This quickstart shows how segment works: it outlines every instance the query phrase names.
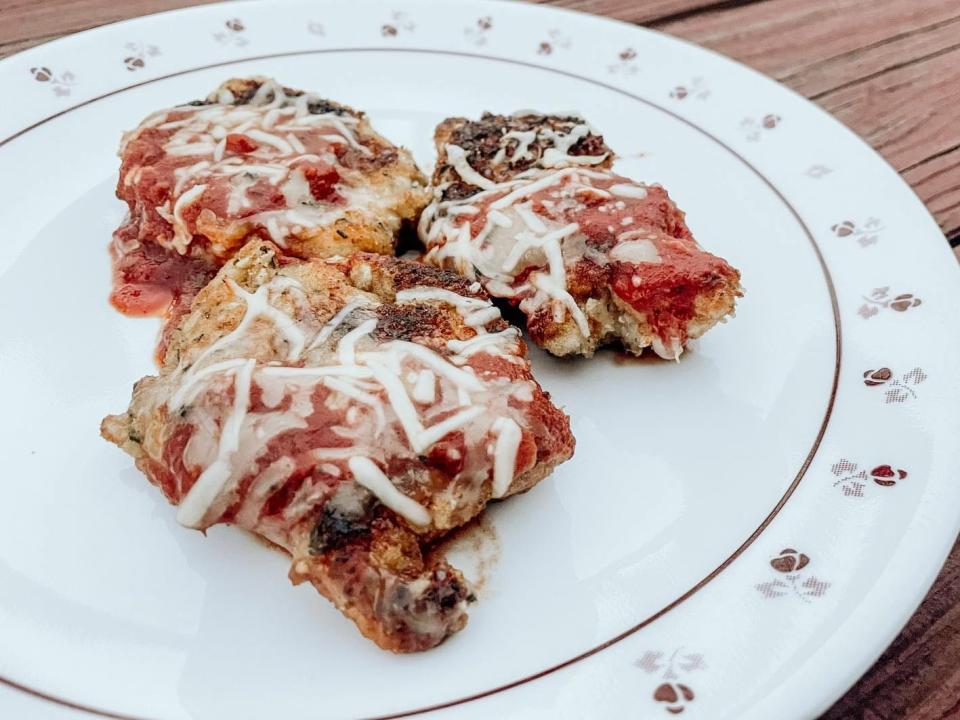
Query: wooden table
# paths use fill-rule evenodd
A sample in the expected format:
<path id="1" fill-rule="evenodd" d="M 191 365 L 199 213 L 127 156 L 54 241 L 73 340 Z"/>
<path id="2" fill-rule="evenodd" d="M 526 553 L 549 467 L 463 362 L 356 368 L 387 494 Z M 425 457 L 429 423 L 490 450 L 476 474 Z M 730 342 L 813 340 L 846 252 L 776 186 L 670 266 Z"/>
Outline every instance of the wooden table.
<path id="1" fill-rule="evenodd" d="M 647 26 L 688 39 L 739 60 L 775 78 L 821 105 L 863 137 L 899 171 L 930 209 L 960 258 L 960 81 L 960 0 L 539 0 L 549 4 L 596 13 Z M 960 542 L 922 605 L 880 660 L 823 718 L 827 720 L 934 719 L 960 717 Z M 151 12 L 198 4 L 192 0 L 0 0 L 0 57 L 71 32 Z"/>

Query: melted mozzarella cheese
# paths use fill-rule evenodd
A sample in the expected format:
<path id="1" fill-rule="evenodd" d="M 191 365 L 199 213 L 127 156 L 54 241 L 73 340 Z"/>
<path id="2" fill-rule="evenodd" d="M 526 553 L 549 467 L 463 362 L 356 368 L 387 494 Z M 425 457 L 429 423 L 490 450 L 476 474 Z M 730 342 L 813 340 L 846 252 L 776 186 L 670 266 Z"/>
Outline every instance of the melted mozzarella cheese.
<path id="1" fill-rule="evenodd" d="M 328 339 L 340 326 L 347 317 L 355 310 L 361 307 L 368 306 L 369 302 L 363 295 L 358 295 L 341 308 L 320 330 L 310 344 L 308 350 L 311 350 L 324 344 Z"/>
<path id="2" fill-rule="evenodd" d="M 610 186 L 609 190 L 614 196 L 638 199 L 644 199 L 647 195 L 647 191 L 644 186 L 637 184 L 628 184 L 618 183 Z"/>
<path id="3" fill-rule="evenodd" d="M 206 184 L 199 184 L 191 188 L 178 197 L 173 208 L 173 218 L 174 234 L 172 242 L 174 246 L 180 254 L 185 254 L 192 237 L 192 233 L 183 217 L 183 211 L 199 199 L 206 189 Z"/>
<path id="4" fill-rule="evenodd" d="M 531 130 L 529 131 L 510 131 L 503 134 L 500 141 L 500 148 L 492 161 L 495 165 L 500 163 L 506 158 L 506 151 L 510 140 L 516 140 L 517 143 L 511 156 L 511 163 L 534 158 L 529 149 L 531 144 L 535 142 L 537 138 L 537 130 Z"/>
<path id="5" fill-rule="evenodd" d="M 498 418 L 493 425 L 493 429 L 497 437 L 494 448 L 493 497 L 500 498 L 506 493 L 513 481 L 517 454 L 522 437 L 522 430 L 516 422 L 509 418 Z"/>
<path id="6" fill-rule="evenodd" d="M 315 389 L 324 386 L 327 406 L 345 419 L 332 430 L 353 442 L 352 448 L 320 448 L 309 451 L 321 462 L 347 458 L 352 478 L 375 494 L 382 503 L 418 526 L 433 522 L 428 511 L 398 490 L 377 466 L 386 451 L 418 457 L 453 432 L 461 431 L 473 438 L 495 437 L 493 493 L 512 482 L 522 415 L 508 399 L 530 402 L 533 398 L 529 380 L 481 379 L 468 365 L 469 356 L 481 352 L 518 359 L 519 337 L 515 328 L 488 334 L 486 324 L 500 318 L 489 302 L 438 288 L 420 287 L 398 292 L 397 302 L 425 301 L 446 303 L 460 313 L 477 334 L 467 341 L 448 341 L 448 356 L 416 343 L 397 340 L 378 344 L 372 339 L 378 320 L 366 318 L 333 344 L 332 335 L 355 310 L 373 302 L 364 296 L 351 300 L 328 323 L 314 323 L 311 314 L 297 311 L 305 296 L 300 283 L 279 274 L 250 293 L 228 277 L 224 282 L 246 309 L 235 328 L 202 351 L 196 359 L 175 372 L 177 391 L 167 400 L 168 414 L 179 413 L 195 426 L 183 456 L 186 467 L 202 466 L 197 482 L 181 498 L 178 521 L 197 529 L 211 525 L 230 503 L 238 483 L 266 451 L 272 439 L 287 431 L 307 428 L 315 409 Z M 296 469 L 289 459 L 279 458 L 258 474 L 242 501 L 240 513 L 248 520 L 257 518 L 270 497 Z M 229 356 L 262 345 L 265 334 L 272 346 L 285 342 L 287 362 L 299 362 L 305 351 L 322 363 L 316 366 L 262 365 L 255 358 Z M 298 515 L 323 498 L 321 491 L 301 488 L 292 502 Z M 261 409 L 250 411 L 254 388 L 258 388 Z M 223 396 L 232 389 L 233 397 L 228 409 L 220 409 Z"/>
<path id="7" fill-rule="evenodd" d="M 466 156 L 466 152 L 462 147 L 451 144 L 446 144 L 445 149 L 447 160 L 463 180 L 469 184 L 485 189 L 490 189 L 495 188 L 496 184 L 476 171 L 469 163 Z"/>
<path id="8" fill-rule="evenodd" d="M 422 369 L 415 377 L 412 391 L 412 395 L 415 401 L 420 404 L 432 404 L 435 400 L 436 395 L 435 391 L 436 377 L 434 373 L 427 369 Z"/>
<path id="9" fill-rule="evenodd" d="M 422 214 L 418 232 L 428 251 L 424 259 L 434 264 L 454 269 L 471 279 L 480 277 L 486 289 L 495 296 L 515 299 L 523 312 L 531 314 L 546 306 L 554 321 L 561 324 L 568 316 L 583 336 L 590 336 L 590 325 L 584 309 L 568 291 L 567 269 L 585 259 L 602 268 L 613 261 L 634 264 L 662 262 L 648 230 L 635 230 L 637 218 L 627 214 L 628 203 L 615 198 L 642 200 L 648 192 L 643 185 L 626 182 L 610 171 L 597 171 L 560 162 L 557 170 L 532 169 L 518 174 L 512 179 L 489 187 L 465 199 L 443 200 L 441 193 Z M 606 227 L 611 241 L 601 245 L 588 239 L 577 222 L 568 221 L 591 208 L 610 217 L 613 222 Z M 590 131 L 584 123 L 563 134 L 546 128 L 539 131 L 555 153 L 565 153 Z M 478 227 L 472 218 L 486 210 L 484 226 Z"/>
<path id="10" fill-rule="evenodd" d="M 545 168 L 553 168 L 571 165 L 594 165 L 604 162 L 608 156 L 608 152 L 598 156 L 572 156 L 568 152 L 577 142 L 591 134 L 591 128 L 585 124 L 577 124 L 567 133 L 561 133 L 548 128 L 540 129 L 540 135 L 552 142 L 553 146 L 545 149 L 541 162 Z"/>
<path id="11" fill-rule="evenodd" d="M 620 242 L 612 248 L 608 254 L 610 259 L 621 262 L 625 262 L 634 264 L 645 263 L 661 263 L 661 258 L 655 246 L 651 240 L 644 238 L 645 239 L 629 240 Z"/>
<path id="12" fill-rule="evenodd" d="M 500 318 L 500 311 L 485 300 L 462 296 L 449 290 L 432 287 L 416 287 L 399 291 L 396 295 L 396 302 L 401 303 L 424 301 L 438 301 L 454 306 L 463 319 L 466 326 L 477 328 Z"/>
<path id="13" fill-rule="evenodd" d="M 421 504 L 399 492 L 389 479 L 376 464 L 366 457 L 353 457 L 347 462 L 355 480 L 372 493 L 386 506 L 412 523 L 419 526 L 428 526 L 431 522 L 431 517 L 428 511 Z"/>
<path id="14" fill-rule="evenodd" d="M 253 370 L 256 364 L 256 360 L 246 360 L 241 367 L 234 370 L 234 400 L 232 409 L 225 421 L 220 436 L 218 451 L 215 461 L 204 470 L 181 500 L 178 508 L 177 521 L 188 527 L 200 527 L 208 510 L 221 493 L 232 472 L 231 457 L 239 447 L 241 425 L 248 409 Z"/>
<path id="15" fill-rule="evenodd" d="M 315 95 L 289 96 L 275 80 L 264 81 L 251 100 L 244 105 L 233 105 L 232 93 L 224 90 L 218 100 L 221 104 L 177 107 L 151 115 L 136 131 L 125 135 L 120 151 L 144 129 L 152 127 L 173 132 L 163 145 L 163 152 L 170 158 L 190 158 L 194 162 L 174 169 L 171 206 L 159 213 L 174 227 L 170 242 L 181 254 L 192 241 L 193 231 L 183 220 L 182 212 L 203 193 L 196 188 L 227 182 L 229 188 L 226 211 L 231 217 L 252 206 L 255 199 L 248 191 L 261 178 L 282 189 L 288 209 L 317 204 L 299 170 L 299 178 L 291 165 L 306 161 L 323 162 L 339 166 L 336 153 L 307 154 L 304 140 L 309 136 L 332 145 L 347 145 L 368 156 L 373 154 L 356 136 L 357 118 L 333 113 L 309 114 L 309 103 Z M 298 222 L 281 211 L 248 217 L 250 222 L 261 222 L 275 242 L 282 243 L 294 232 Z M 244 135 L 257 145 L 255 149 L 241 156 L 227 150 L 227 135 Z M 325 223 L 331 218 L 315 210 L 310 215 L 310 222 Z M 126 180 L 134 181 L 138 175 L 128 173 Z M 179 119 L 164 122 L 171 116 Z"/>

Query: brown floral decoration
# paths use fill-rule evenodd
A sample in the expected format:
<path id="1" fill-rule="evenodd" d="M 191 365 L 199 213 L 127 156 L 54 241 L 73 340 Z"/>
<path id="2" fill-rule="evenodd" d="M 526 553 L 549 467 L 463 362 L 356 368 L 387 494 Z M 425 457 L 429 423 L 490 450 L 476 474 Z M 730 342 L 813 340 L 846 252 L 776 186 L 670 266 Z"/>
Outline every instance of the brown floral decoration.
<path id="1" fill-rule="evenodd" d="M 813 599 L 823 596 L 831 585 L 806 571 L 811 561 L 809 556 L 792 548 L 785 548 L 775 557 L 769 561 L 770 566 L 779 574 L 771 581 L 761 583 L 754 586 L 766 599 L 772 599 L 790 595 L 807 604 L 811 603 Z"/>
<path id="2" fill-rule="evenodd" d="M 913 308 L 919 307 L 922 303 L 920 298 L 911 293 L 891 294 L 889 287 L 874 288 L 869 296 L 862 296 L 865 302 L 858 310 L 858 314 L 866 320 L 876 315 L 883 309 L 889 309 L 899 313 L 904 313 Z"/>
<path id="3" fill-rule="evenodd" d="M 130 42 L 125 45 L 125 49 L 131 54 L 124 58 L 123 62 L 128 71 L 135 71 L 146 67 L 146 58 L 161 55 L 160 50 L 156 45 Z"/>
<path id="4" fill-rule="evenodd" d="M 381 26 L 381 35 L 385 37 L 395 37 L 404 32 L 409 33 L 415 31 L 416 25 L 405 12 L 400 11 L 396 11 L 391 14 L 391 20 Z"/>
<path id="5" fill-rule="evenodd" d="M 30 72 L 35 81 L 48 84 L 51 88 L 54 94 L 61 97 L 70 95 L 72 86 L 75 84 L 75 77 L 73 73 L 69 71 L 64 71 L 58 74 L 48 67 L 44 66 L 39 66 L 30 68 Z"/>
<path id="6" fill-rule="evenodd" d="M 617 56 L 617 62 L 607 66 L 608 71 L 613 74 L 635 75 L 639 69 L 636 63 L 638 55 L 637 51 L 631 47 L 627 47 L 620 51 Z"/>
<path id="7" fill-rule="evenodd" d="M 675 715 L 681 714 L 696 697 L 687 677 L 692 673 L 707 668 L 703 656 L 698 653 L 686 653 L 682 647 L 674 650 L 667 658 L 663 651 L 648 651 L 633 663 L 647 674 L 657 675 L 662 682 L 653 690 L 652 699 L 668 713 Z"/>
<path id="8" fill-rule="evenodd" d="M 922 368 L 916 367 L 898 376 L 894 371 L 887 367 L 882 367 L 878 369 L 870 369 L 863 372 L 864 384 L 869 387 L 885 386 L 884 399 L 885 404 L 900 403 L 919 398 L 915 387 L 926 381 L 928 377 Z"/>
<path id="9" fill-rule="evenodd" d="M 888 464 L 879 465 L 870 470 L 860 468 L 858 464 L 847 459 L 842 458 L 831 466 L 831 471 L 837 479 L 833 482 L 834 487 L 839 487 L 845 496 L 857 498 L 864 497 L 870 481 L 881 487 L 891 487 L 908 477 L 908 472 L 900 468 L 895 468 Z"/>
<path id="10" fill-rule="evenodd" d="M 683 85 L 678 85 L 673 88 L 670 93 L 670 97 L 676 100 L 684 100 L 689 97 L 703 100 L 710 96 L 710 90 L 706 83 L 702 77 L 694 77 L 687 83 Z"/>
<path id="11" fill-rule="evenodd" d="M 831 226 L 831 230 L 838 238 L 851 238 L 856 239 L 857 243 L 862 247 L 866 247 L 874 244 L 879 240 L 881 232 L 885 229 L 882 223 L 878 218 L 870 217 L 861 225 L 851 220 L 844 220 Z"/>
<path id="12" fill-rule="evenodd" d="M 782 120 L 780 115 L 773 113 L 769 113 L 758 119 L 753 117 L 747 117 L 742 120 L 740 124 L 740 128 L 749 142 L 757 142 L 766 134 L 778 127 Z"/>
<path id="13" fill-rule="evenodd" d="M 213 33 L 214 39 L 219 43 L 225 45 L 232 45 L 237 47 L 241 47 L 246 45 L 250 42 L 244 35 L 246 27 L 243 21 L 238 18 L 231 18 L 224 22 L 225 31 L 220 31 Z"/>
<path id="14" fill-rule="evenodd" d="M 474 45 L 481 46 L 485 45 L 488 40 L 488 35 L 493 27 L 493 18 L 490 16 L 482 16 L 477 19 L 474 24 L 464 28 L 464 34 Z"/>

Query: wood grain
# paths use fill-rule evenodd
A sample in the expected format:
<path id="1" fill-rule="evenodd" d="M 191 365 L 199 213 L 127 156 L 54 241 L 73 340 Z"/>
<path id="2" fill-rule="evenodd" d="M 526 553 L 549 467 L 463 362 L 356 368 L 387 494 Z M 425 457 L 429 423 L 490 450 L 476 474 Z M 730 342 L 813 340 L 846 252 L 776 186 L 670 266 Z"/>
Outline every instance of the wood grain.
<path id="1" fill-rule="evenodd" d="M 630 0 L 539 0 L 552 5 L 591 12 L 657 28 L 724 53 L 774 77 L 833 113 L 885 156 L 922 198 L 955 246 L 960 239 L 960 0 Z M 892 720 L 901 718 L 940 720 L 960 718 L 960 547 L 958 543 L 924 602 L 895 641 L 874 666 L 821 720 Z M 120 19 L 211 1 L 198 0 L 0 0 L 0 57 L 59 36 Z"/>
<path id="2" fill-rule="evenodd" d="M 575 10 L 597 14 L 633 23 L 650 25 L 677 20 L 697 14 L 739 6 L 752 4 L 760 0 L 648 0 L 641 2 L 634 0 L 538 0 L 542 3 Z"/>
<path id="3" fill-rule="evenodd" d="M 660 0 L 648 4 L 626 0 L 544 0 L 547 4 L 590 11 L 657 28 L 729 55 L 779 80 L 829 110 L 877 149 L 911 184 L 930 209 L 953 244 L 960 244 L 960 165 L 956 152 L 960 146 L 960 123 L 956 123 L 960 86 L 960 2 L 953 0 L 773 0 L 758 1 Z"/>
<path id="4" fill-rule="evenodd" d="M 870 143 L 907 179 L 931 210 L 948 238 L 960 240 L 960 167 L 953 152 L 960 147 L 960 123 L 956 123 L 960 86 L 960 3 L 956 0 L 830 0 L 768 0 L 652 24 L 660 29 L 725 53 L 779 80 L 823 106 Z"/>
<path id="5" fill-rule="evenodd" d="M 956 720 L 960 715 L 960 577 L 960 543 L 958 541 L 933 587 L 906 627 L 867 674 L 820 719 L 825 720 L 908 718 L 912 720 Z"/>
<path id="6" fill-rule="evenodd" d="M 5 55 L 68 33 L 73 33 L 107 23 L 151 13 L 207 3 L 214 0 L 124 0 L 120 2 L 113 0 L 0 0 L 0 56 Z"/>

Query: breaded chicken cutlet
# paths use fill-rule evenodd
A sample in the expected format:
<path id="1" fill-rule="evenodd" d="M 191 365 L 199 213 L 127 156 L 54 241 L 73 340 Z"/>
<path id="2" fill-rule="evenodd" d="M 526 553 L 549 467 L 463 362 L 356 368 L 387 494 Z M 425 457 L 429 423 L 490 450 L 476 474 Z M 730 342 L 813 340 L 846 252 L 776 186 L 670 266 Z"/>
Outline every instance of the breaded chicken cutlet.
<path id="1" fill-rule="evenodd" d="M 218 272 L 174 330 L 161 360 L 161 374 L 138 381 L 128 412 L 104 419 L 101 434 L 130 454 L 144 473 L 178 509 L 177 518 L 185 526 L 202 530 L 218 523 L 239 525 L 286 549 L 292 557 L 291 580 L 311 583 L 380 647 L 401 653 L 428 649 L 464 626 L 471 592 L 459 571 L 424 551 L 430 543 L 479 514 L 488 501 L 527 490 L 573 454 L 574 443 L 568 420 L 533 378 L 519 331 L 507 325 L 481 288 L 452 273 L 416 263 L 361 252 L 345 258 L 303 260 L 287 258 L 269 241 L 252 240 Z"/>
<path id="2" fill-rule="evenodd" d="M 531 340 L 556 356 L 592 355 L 598 347 L 615 341 L 637 356 L 648 346 L 663 358 L 678 359 L 686 344 L 732 313 L 741 291 L 738 270 L 698 246 L 685 222 L 685 217 L 660 186 L 635 182 L 611 171 L 614 154 L 588 124 L 576 117 L 527 114 L 515 116 L 484 115 L 478 122 L 454 117 L 439 124 L 435 134 L 438 159 L 434 176 L 434 200 L 422 214 L 418 232 L 427 249 L 425 261 L 479 281 L 492 296 L 508 300 L 524 313 Z"/>
<path id="3" fill-rule="evenodd" d="M 268 78 L 230 79 L 203 100 L 155 112 L 122 138 L 117 196 L 128 204 L 129 213 L 113 239 L 114 286 L 111 301 L 122 311 L 134 315 L 163 314 L 173 304 L 185 312 L 193 295 L 253 236 L 271 240 L 291 255 L 303 258 L 322 257 L 359 251 L 394 254 L 396 236 L 402 224 L 416 219 L 428 199 L 425 179 L 407 150 L 399 148 L 375 132 L 363 113 L 312 94 L 287 88 Z"/>

